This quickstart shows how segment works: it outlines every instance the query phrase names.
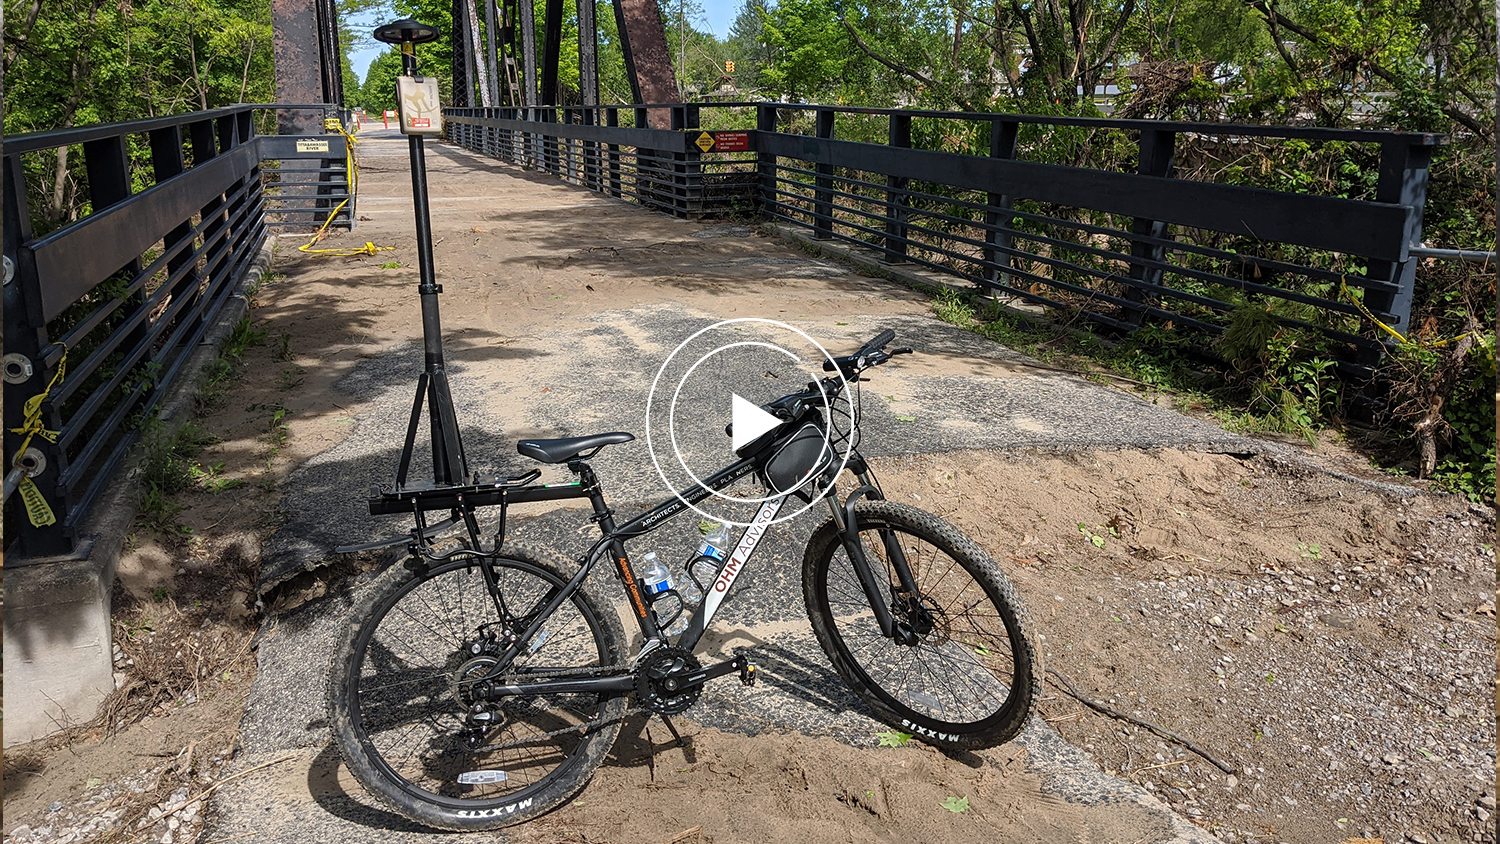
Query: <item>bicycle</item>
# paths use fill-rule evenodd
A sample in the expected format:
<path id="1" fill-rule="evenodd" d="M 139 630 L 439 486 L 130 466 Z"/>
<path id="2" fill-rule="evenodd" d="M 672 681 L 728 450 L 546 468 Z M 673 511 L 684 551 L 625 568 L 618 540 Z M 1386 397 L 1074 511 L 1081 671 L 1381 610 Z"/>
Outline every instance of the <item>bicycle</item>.
<path id="1" fill-rule="evenodd" d="M 805 546 L 802 575 L 804 602 L 815 636 L 837 672 L 881 721 L 941 748 L 980 749 L 1010 741 L 1022 729 L 1039 692 L 1040 665 L 1026 632 L 1027 615 L 1007 577 L 982 549 L 951 525 L 914 507 L 884 500 L 878 481 L 858 451 L 858 402 L 833 403 L 868 370 L 912 349 L 886 350 L 895 333 L 886 329 L 854 354 L 824 361 L 832 375 L 762 407 L 783 422 L 735 453 L 738 459 L 688 491 L 618 525 L 589 460 L 603 448 L 635 439 L 625 432 L 517 443 L 519 453 L 546 464 L 565 464 L 578 478 L 569 484 L 537 485 L 540 469 L 487 484 L 389 489 L 370 500 L 372 513 L 414 513 L 406 564 L 384 571 L 351 610 L 348 633 L 333 656 L 329 693 L 332 732 L 349 769 L 365 788 L 404 817 L 450 831 L 494 829 L 530 820 L 563 804 L 580 792 L 612 746 L 626 717 L 645 711 L 660 715 L 681 742 L 669 718 L 693 706 L 707 681 L 732 674 L 754 684 L 757 666 L 744 654 L 704 667 L 693 650 L 782 506 L 793 496 L 811 505 L 822 494 L 832 512 Z M 703 602 L 691 611 L 674 590 L 651 597 L 633 570 L 624 543 L 656 530 L 712 493 L 751 475 L 771 492 L 709 583 L 698 583 Z M 509 505 L 587 497 L 602 536 L 573 566 L 546 549 L 504 540 Z M 588 577 L 609 556 L 644 642 L 630 657 L 618 611 Z M 438 530 L 461 522 L 468 538 L 445 550 L 430 540 Z M 475 510 L 499 507 L 494 540 L 482 541 Z M 845 468 L 859 483 L 840 502 L 836 480 Z M 675 643 L 663 632 L 683 611 L 692 613 Z M 450 510 L 447 520 L 428 525 L 427 512 Z M 834 460 L 837 445 L 848 445 L 845 466 Z"/>

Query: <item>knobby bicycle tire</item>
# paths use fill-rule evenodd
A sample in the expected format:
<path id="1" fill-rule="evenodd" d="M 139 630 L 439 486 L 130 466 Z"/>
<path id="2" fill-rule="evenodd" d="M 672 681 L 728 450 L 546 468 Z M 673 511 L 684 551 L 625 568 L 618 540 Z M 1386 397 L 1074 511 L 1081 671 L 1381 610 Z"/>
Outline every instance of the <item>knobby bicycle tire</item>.
<path id="1" fill-rule="evenodd" d="M 462 744 L 460 727 L 465 706 L 457 677 L 477 676 L 486 666 L 473 662 L 467 649 L 483 620 L 496 623 L 498 615 L 474 560 L 467 558 L 436 564 L 418 576 L 398 564 L 380 575 L 356 602 L 332 662 L 328 694 L 332 733 L 348 768 L 371 794 L 406 818 L 434 828 L 464 831 L 495 829 L 527 821 L 549 811 L 578 794 L 602 762 L 618 735 L 626 702 L 622 694 L 503 698 L 498 707 L 505 717 L 498 731 L 476 750 Z M 626 642 L 616 610 L 586 585 L 554 612 L 532 644 L 532 652 L 517 658 L 515 670 L 539 673 L 623 664 Z M 507 543 L 503 557 L 492 562 L 512 615 L 527 607 L 538 611 L 540 596 L 569 582 L 568 570 L 553 555 L 522 543 Z M 506 774 L 503 783 L 459 785 L 455 771 L 494 777 L 496 769 Z M 395 758 L 401 748 L 412 748 L 407 759 Z M 532 770 L 554 765 L 531 781 Z M 529 743 L 516 748 L 517 734 Z"/>
<path id="2" fill-rule="evenodd" d="M 804 555 L 803 588 L 808 615 L 819 643 L 841 677 L 881 720 L 930 744 L 957 749 L 979 749 L 1000 745 L 1019 734 L 1039 694 L 1040 664 L 1026 631 L 1029 621 L 1012 584 L 983 550 L 955 527 L 933 515 L 899 503 L 875 501 L 856 504 L 855 513 L 866 556 L 894 614 L 905 620 L 903 597 L 884 548 L 886 534 L 899 538 L 931 624 L 915 645 L 902 645 L 882 635 L 832 518 L 815 530 Z"/>

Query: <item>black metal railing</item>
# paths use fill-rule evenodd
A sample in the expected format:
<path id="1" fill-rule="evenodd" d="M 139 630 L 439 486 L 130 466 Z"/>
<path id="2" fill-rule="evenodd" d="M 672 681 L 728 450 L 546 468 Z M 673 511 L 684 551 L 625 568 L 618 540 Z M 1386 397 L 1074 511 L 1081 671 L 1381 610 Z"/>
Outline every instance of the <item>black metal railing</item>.
<path id="1" fill-rule="evenodd" d="M 270 110 L 326 109 L 322 106 L 261 106 L 247 105 L 139 121 L 4 138 L 4 365 L 5 527 L 7 564 L 78 552 L 84 518 L 206 334 L 243 279 L 273 224 L 321 225 L 349 194 L 343 135 L 329 133 L 306 137 L 256 135 L 256 122 L 274 123 Z M 353 203 L 345 203 L 332 224 L 350 225 Z"/>
<path id="2" fill-rule="evenodd" d="M 1422 133 L 898 110 L 758 103 L 447 110 L 449 138 L 470 149 L 549 172 L 576 184 L 680 215 L 753 208 L 766 218 L 808 230 L 816 239 L 843 240 L 874 250 L 884 261 L 937 269 L 1003 295 L 1076 312 L 1096 322 L 1128 331 L 1156 322 L 1222 332 L 1236 309 L 1254 302 L 1280 323 L 1313 329 L 1329 339 L 1346 369 L 1362 370 L 1386 348 L 1372 318 L 1397 328 L 1409 322 L 1429 163 L 1440 136 Z M 1185 138 L 1195 153 L 1267 144 L 1340 145 L 1373 172 L 1366 195 L 1330 196 L 1200 180 L 1178 164 Z M 1090 167 L 1091 150 L 1113 151 Z M 738 152 L 719 152 L 725 137 Z"/>

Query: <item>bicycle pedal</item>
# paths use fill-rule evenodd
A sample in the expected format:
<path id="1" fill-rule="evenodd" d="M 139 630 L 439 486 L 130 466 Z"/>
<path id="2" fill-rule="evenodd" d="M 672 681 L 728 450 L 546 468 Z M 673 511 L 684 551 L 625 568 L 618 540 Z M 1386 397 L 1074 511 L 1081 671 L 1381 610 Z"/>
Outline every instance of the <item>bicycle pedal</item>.
<path id="1" fill-rule="evenodd" d="M 740 679 L 743 685 L 748 686 L 752 686 L 756 683 L 758 666 L 752 661 L 747 659 L 742 662 L 740 669 Z"/>

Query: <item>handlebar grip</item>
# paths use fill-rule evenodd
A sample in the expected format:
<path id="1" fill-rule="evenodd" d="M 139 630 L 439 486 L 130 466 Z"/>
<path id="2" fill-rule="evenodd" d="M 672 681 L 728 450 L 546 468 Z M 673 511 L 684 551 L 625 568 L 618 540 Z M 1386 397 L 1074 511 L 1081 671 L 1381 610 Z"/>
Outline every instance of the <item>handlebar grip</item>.
<path id="1" fill-rule="evenodd" d="M 871 352 L 878 351 L 882 349 L 893 341 L 895 337 L 895 332 L 891 329 L 883 329 L 875 338 L 870 341 L 861 349 L 860 354 L 867 354 Z"/>

